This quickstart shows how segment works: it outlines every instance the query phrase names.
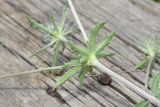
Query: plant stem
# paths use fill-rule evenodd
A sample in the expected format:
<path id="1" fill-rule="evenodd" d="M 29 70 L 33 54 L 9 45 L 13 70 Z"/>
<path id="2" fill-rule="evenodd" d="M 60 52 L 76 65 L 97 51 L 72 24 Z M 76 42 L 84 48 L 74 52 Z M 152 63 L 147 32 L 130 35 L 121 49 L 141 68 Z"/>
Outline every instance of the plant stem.
<path id="1" fill-rule="evenodd" d="M 28 74 L 30 74 L 40 72 L 48 70 L 52 70 L 61 69 L 63 67 L 61 66 L 55 66 L 53 67 L 41 68 L 34 70 L 21 72 L 19 73 L 8 74 L 0 76 L 0 79 L 5 78 L 17 76 Z"/>
<path id="2" fill-rule="evenodd" d="M 151 71 L 152 61 L 153 63 L 153 58 L 150 58 L 148 64 L 145 78 L 145 91 L 148 92 L 149 79 L 149 75 Z"/>
<path id="3" fill-rule="evenodd" d="M 119 75 L 115 73 L 106 67 L 102 64 L 96 59 L 95 59 L 92 64 L 94 65 L 92 66 L 94 66 L 101 70 L 101 72 L 105 73 L 109 75 L 113 78 L 113 80 L 117 81 L 117 80 L 125 84 L 126 86 L 127 87 L 131 89 L 132 90 L 146 99 L 147 99 L 152 103 L 158 107 L 160 107 L 160 101 L 158 99 L 151 95 L 147 93 L 143 90 L 132 83 Z M 71 0 L 68 0 L 68 3 L 75 18 L 76 22 L 77 22 L 80 29 L 84 38 L 86 43 L 88 42 L 88 39 L 85 31 L 82 25 L 76 12 L 72 2 Z"/>
<path id="4" fill-rule="evenodd" d="M 58 62 L 58 60 L 59 54 L 58 56 L 59 50 L 59 44 L 58 46 L 59 42 L 60 41 L 57 41 L 54 47 L 54 50 L 53 55 L 54 53 L 53 57 L 54 55 L 53 60 L 52 66 L 57 66 Z M 53 69 L 53 71 L 54 71 L 54 70 Z"/>
<path id="5" fill-rule="evenodd" d="M 132 90 L 136 93 L 143 97 L 144 98 L 148 100 L 154 105 L 157 107 L 160 107 L 160 100 L 159 100 L 155 97 L 147 93 L 143 90 L 132 83 L 121 76 L 115 73 L 106 67 L 102 64 L 96 59 L 95 59 L 92 64 L 93 64 L 93 66 L 97 68 L 102 72 L 109 75 L 110 76 L 111 76 L 114 81 L 121 82 L 122 83 L 127 87 Z"/>
<path id="6" fill-rule="evenodd" d="M 84 38 L 87 45 L 88 40 L 87 35 L 84 29 L 84 27 L 83 27 L 81 22 L 76 12 L 72 2 L 71 0 L 68 0 L 68 3 L 71 10 L 76 21 L 79 27 Z"/>

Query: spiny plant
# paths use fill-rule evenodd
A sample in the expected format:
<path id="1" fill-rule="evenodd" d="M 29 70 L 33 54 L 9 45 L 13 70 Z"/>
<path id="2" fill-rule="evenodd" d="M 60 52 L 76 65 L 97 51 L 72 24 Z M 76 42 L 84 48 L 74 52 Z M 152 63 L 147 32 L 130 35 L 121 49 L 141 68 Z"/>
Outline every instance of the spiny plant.
<path id="1" fill-rule="evenodd" d="M 80 85 L 82 88 L 84 78 L 86 73 L 89 72 L 89 73 L 93 73 L 93 67 L 92 63 L 95 58 L 99 58 L 107 56 L 113 56 L 114 54 L 110 52 L 105 51 L 104 48 L 110 44 L 112 40 L 112 39 L 115 35 L 115 33 L 114 32 L 110 33 L 106 36 L 102 42 L 97 45 L 96 44 L 96 37 L 98 33 L 102 28 L 105 24 L 105 22 L 98 24 L 92 29 L 90 33 L 89 40 L 86 47 L 82 47 L 77 45 L 73 42 L 69 42 L 69 44 L 72 50 L 76 53 L 77 57 L 64 65 L 70 68 L 70 70 L 65 73 L 56 83 L 56 89 L 59 85 L 60 86 L 67 80 L 75 74 L 75 73 L 80 72 L 79 75 L 79 79 Z M 71 66 L 75 65 L 74 66 L 74 67 Z"/>
<path id="2" fill-rule="evenodd" d="M 73 30 L 73 27 L 69 28 L 64 28 L 66 16 L 67 16 L 67 8 L 66 6 L 63 12 L 62 19 L 60 24 L 57 24 L 54 19 L 52 15 L 51 17 L 52 25 L 48 27 L 44 25 L 37 22 L 31 18 L 29 17 L 28 19 L 32 26 L 33 27 L 43 32 L 47 33 L 47 38 L 49 41 L 49 42 L 46 46 L 39 50 L 33 55 L 35 55 L 40 52 L 41 52 L 50 47 L 53 47 L 54 49 L 54 58 L 53 65 L 51 66 L 56 66 L 58 62 L 58 55 L 60 42 L 61 43 L 65 44 L 64 43 L 68 42 L 69 45 L 74 52 L 76 52 L 78 57 L 77 57 L 69 62 L 65 63 L 62 67 L 61 71 L 65 68 L 69 69 L 56 83 L 55 89 L 56 88 L 59 86 L 63 85 L 63 83 L 75 74 L 75 73 L 80 72 L 79 77 L 80 86 L 82 87 L 84 78 L 88 70 L 91 73 L 93 73 L 93 67 L 91 63 L 95 58 L 98 58 L 106 56 L 111 56 L 114 54 L 109 52 L 104 51 L 104 48 L 111 43 L 112 39 L 115 34 L 114 32 L 111 33 L 103 39 L 105 40 L 97 45 L 96 44 L 96 37 L 98 33 L 102 28 L 105 24 L 105 22 L 98 24 L 91 30 L 88 43 L 87 42 L 87 47 L 81 47 L 77 45 L 73 42 L 70 42 L 66 35 L 70 34 Z"/>
<path id="3" fill-rule="evenodd" d="M 148 88 L 149 74 L 151 74 L 151 72 L 153 68 L 155 60 L 158 56 L 159 52 L 158 47 L 158 39 L 156 35 L 154 41 L 152 41 L 148 39 L 146 41 L 146 46 L 145 48 L 141 48 L 141 49 L 145 55 L 146 56 L 142 59 L 143 60 L 139 62 L 135 68 L 135 69 L 139 68 L 137 69 L 143 69 L 147 66 L 145 81 L 145 89 L 147 92 Z"/>
<path id="4" fill-rule="evenodd" d="M 146 46 L 145 48 L 141 48 L 144 54 L 145 54 L 145 58 L 141 60 L 139 64 L 136 64 L 138 65 L 134 68 L 138 69 L 142 69 L 146 68 L 147 65 L 147 67 L 145 81 L 145 91 L 149 90 L 148 89 L 149 81 L 149 74 L 153 73 L 152 72 L 152 70 L 154 66 L 154 64 L 156 57 L 158 57 L 159 52 L 158 47 L 158 39 L 156 35 L 154 41 L 150 42 L 152 41 L 148 39 L 146 41 Z M 158 98 L 159 100 L 160 98 L 160 74 L 156 74 L 151 81 L 151 91 L 153 95 L 154 96 Z M 137 107 L 148 107 L 151 105 L 149 104 L 150 102 L 146 100 L 143 100 L 139 102 L 134 106 Z"/>
<path id="5" fill-rule="evenodd" d="M 53 70 L 60 69 L 69 68 L 69 69 L 56 83 L 55 89 L 56 88 L 60 86 L 72 76 L 76 73 L 80 72 L 79 77 L 80 82 L 81 86 L 83 85 L 83 81 L 86 73 L 88 72 L 92 72 L 93 68 L 94 67 L 98 69 L 103 73 L 105 73 L 112 77 L 113 80 L 116 81 L 123 83 L 124 85 L 135 92 L 140 95 L 145 99 L 146 99 L 156 106 L 160 106 L 160 100 L 153 96 L 147 93 L 143 90 L 129 81 L 123 77 L 117 74 L 103 65 L 103 64 L 99 62 L 97 58 L 103 57 L 106 56 L 112 56 L 113 54 L 109 52 L 104 51 L 104 49 L 111 41 L 115 33 L 109 33 L 109 34 L 102 42 L 97 45 L 96 44 L 96 37 L 101 28 L 103 27 L 105 23 L 101 23 L 99 24 L 91 30 L 90 34 L 88 39 L 84 29 L 75 10 L 71 0 L 67 0 L 70 8 L 79 27 L 81 32 L 84 37 L 86 43 L 86 47 L 81 47 L 70 41 L 66 35 L 70 33 L 73 30 L 66 30 L 64 27 L 65 17 L 63 18 L 62 16 L 62 20 L 60 24 L 58 24 L 54 21 L 52 20 L 55 18 L 51 18 L 54 27 L 48 27 L 35 21 L 31 18 L 29 18 L 30 23 L 37 29 L 43 32 L 47 32 L 50 39 L 50 43 L 53 44 L 48 46 L 51 47 L 55 45 L 54 42 L 59 43 L 65 43 L 79 56 L 61 66 L 54 66 L 46 68 L 42 68 L 30 71 L 28 71 L 20 73 L 10 74 L 1 76 L 0 78 L 4 78 L 14 76 L 25 74 L 34 73 L 43 71 L 48 70 Z M 54 60 L 59 58 L 57 57 L 56 56 Z M 57 52 L 58 53 L 59 51 L 59 47 Z M 53 62 L 57 62 L 57 60 L 56 61 Z M 67 15 L 62 15 L 65 16 Z M 51 40 L 54 39 L 53 41 Z"/>
<path id="6" fill-rule="evenodd" d="M 44 25 L 39 23 L 30 17 L 28 17 L 28 19 L 32 27 L 42 32 L 46 33 L 45 38 L 47 40 L 48 44 L 42 48 L 36 51 L 33 55 L 33 56 L 45 50 L 50 47 L 51 49 L 52 47 L 54 51 L 53 54 L 53 62 L 52 66 L 56 66 L 58 63 L 58 56 L 59 56 L 58 54 L 60 50 L 61 45 L 62 47 L 61 53 L 62 52 L 64 51 L 64 45 L 66 41 L 68 41 L 69 38 L 68 35 L 73 32 L 74 28 L 74 26 L 67 26 L 65 23 L 66 18 L 68 13 L 67 8 L 67 6 L 64 7 L 66 8 L 64 8 L 62 17 L 60 23 L 57 23 L 52 15 L 50 18 L 51 20 L 51 25 L 47 26 Z"/>

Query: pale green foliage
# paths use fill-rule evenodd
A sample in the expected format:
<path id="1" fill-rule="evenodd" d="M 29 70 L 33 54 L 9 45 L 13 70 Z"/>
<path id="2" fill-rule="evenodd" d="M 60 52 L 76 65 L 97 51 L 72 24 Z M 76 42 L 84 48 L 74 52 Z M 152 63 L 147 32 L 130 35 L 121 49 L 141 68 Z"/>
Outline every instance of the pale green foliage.
<path id="1" fill-rule="evenodd" d="M 149 60 L 149 58 L 147 57 L 145 58 L 136 65 L 135 69 L 138 69 L 136 68 L 141 69 L 142 69 L 148 64 Z"/>
<path id="2" fill-rule="evenodd" d="M 81 87 L 83 86 L 83 82 L 85 78 L 85 74 L 86 70 L 84 69 L 82 69 L 79 75 L 80 88 Z"/>
<path id="3" fill-rule="evenodd" d="M 153 78 L 151 84 L 151 90 L 154 96 L 158 98 L 159 100 L 160 98 L 160 74 L 156 74 Z"/>
<path id="4" fill-rule="evenodd" d="M 144 48 L 142 48 L 142 50 L 146 56 L 145 57 L 142 61 L 141 60 L 139 64 L 137 64 L 137 66 L 135 68 L 143 69 L 147 64 L 147 72 L 151 72 L 152 69 L 154 65 L 154 62 L 159 53 L 158 46 L 158 39 L 156 35 L 155 38 L 155 39 L 152 43 L 151 40 L 147 39 L 146 42 L 146 47 Z M 156 75 L 155 75 L 152 80 L 151 85 L 151 89 L 153 96 L 154 96 L 160 99 L 160 74 Z M 140 102 L 135 105 L 135 107 L 149 107 L 149 101 L 144 101 L 144 100 Z M 147 75 L 146 78 L 149 78 L 149 75 Z"/>
<path id="5" fill-rule="evenodd" d="M 149 79 L 149 74 L 153 73 L 151 72 L 154 66 L 155 60 L 157 56 L 158 58 L 158 52 L 159 54 L 158 47 L 158 40 L 157 36 L 155 36 L 155 40 L 153 41 L 152 41 L 148 39 L 146 41 L 146 47 L 144 48 L 142 48 L 143 53 L 144 51 L 145 57 L 142 61 L 141 60 L 139 64 L 137 64 L 135 68 L 143 69 L 147 64 L 146 74 L 145 79 L 145 91 L 149 90 L 148 89 Z"/>
<path id="6" fill-rule="evenodd" d="M 52 25 L 48 27 L 44 25 L 37 22 L 31 18 L 29 17 L 28 19 L 31 24 L 34 28 L 43 32 L 47 33 L 47 39 L 49 42 L 46 46 L 36 52 L 34 55 L 45 50 L 50 47 L 54 49 L 54 53 L 53 66 L 57 65 L 58 61 L 58 56 L 60 45 L 61 45 L 67 42 L 71 48 L 77 55 L 78 57 L 75 58 L 75 59 L 68 62 L 64 64 L 61 70 L 65 69 L 65 68 L 69 69 L 56 83 L 55 89 L 56 88 L 62 85 L 62 84 L 76 73 L 79 71 L 79 78 L 80 86 L 82 87 L 85 76 L 86 73 L 88 72 L 93 73 L 92 61 L 96 58 L 99 58 L 107 56 L 113 56 L 114 54 L 110 52 L 105 51 L 104 48 L 110 44 L 115 33 L 114 32 L 110 33 L 106 36 L 102 42 L 97 45 L 96 44 L 96 37 L 99 32 L 105 24 L 105 22 L 97 24 L 94 28 L 92 28 L 90 33 L 89 36 L 89 40 L 87 43 L 87 47 L 83 47 L 79 46 L 72 42 L 71 43 L 67 37 L 68 33 L 69 34 L 73 31 L 73 27 L 66 28 L 65 26 L 65 22 L 67 14 L 66 8 L 65 8 L 63 13 L 62 18 L 60 23 L 56 23 L 53 16 L 51 16 L 51 19 Z"/>
<path id="7" fill-rule="evenodd" d="M 96 27 L 94 27 L 91 31 L 89 38 L 89 40 L 87 44 L 87 47 L 81 47 L 72 42 L 70 42 L 70 46 L 74 52 L 76 52 L 78 55 L 79 60 L 80 58 L 81 63 L 85 63 L 89 65 L 91 65 L 91 62 L 96 58 L 107 56 L 111 56 L 114 54 L 109 52 L 108 52 L 104 50 L 105 47 L 109 45 L 109 44 L 112 40 L 112 39 L 115 35 L 115 33 L 113 32 L 108 34 L 106 38 L 104 38 L 104 40 L 100 43 L 96 45 L 96 37 L 101 28 L 103 27 L 105 23 L 99 23 L 101 24 L 97 24 Z"/>
<path id="8" fill-rule="evenodd" d="M 146 42 L 146 47 L 145 48 L 141 48 L 141 49 L 145 55 L 146 55 L 144 59 L 141 60 L 143 61 L 138 62 L 140 63 L 136 65 L 135 69 L 140 68 L 138 69 L 142 69 L 150 62 L 148 61 L 152 60 L 151 63 L 152 61 L 152 66 L 150 67 L 153 67 L 155 58 L 157 57 L 159 52 L 158 51 L 158 39 L 156 35 L 155 38 L 155 39 L 152 43 L 151 40 L 147 39 Z"/>
<path id="9" fill-rule="evenodd" d="M 67 7 L 65 7 L 63 13 L 62 18 L 60 23 L 56 23 L 56 22 L 53 16 L 49 17 L 51 18 L 51 24 L 50 26 L 46 26 L 42 24 L 41 24 L 34 20 L 30 17 L 28 19 L 32 27 L 42 32 L 45 32 L 46 34 L 45 36 L 48 42 L 48 44 L 42 48 L 36 51 L 33 55 L 33 56 L 45 50 L 50 47 L 54 49 L 53 58 L 53 66 L 57 65 L 58 63 L 58 54 L 60 50 L 61 45 L 62 47 L 62 51 L 64 48 L 64 44 L 68 39 L 67 35 L 68 35 L 72 32 L 74 27 L 73 26 L 71 27 L 65 26 L 65 21 L 68 13 L 67 11 Z"/>
<path id="10" fill-rule="evenodd" d="M 81 68 L 82 67 L 78 66 L 76 67 L 75 67 L 66 72 L 56 83 L 55 87 L 57 87 L 61 85 L 71 77 L 81 69 Z"/>
<path id="11" fill-rule="evenodd" d="M 149 101 L 141 100 L 143 101 L 141 101 L 134 106 L 135 107 L 149 107 Z"/>
<path id="12" fill-rule="evenodd" d="M 92 62 L 95 58 L 98 58 L 106 56 L 112 56 L 113 54 L 113 53 L 105 51 L 104 48 L 110 44 L 112 40 L 112 39 L 115 35 L 115 33 L 113 32 L 108 34 L 107 37 L 105 37 L 103 41 L 97 45 L 96 44 L 96 37 L 99 32 L 105 24 L 103 21 L 103 23 L 97 24 L 91 31 L 89 36 L 89 40 L 86 47 L 82 47 L 72 42 L 69 42 L 69 44 L 72 50 L 76 53 L 77 57 L 69 62 L 65 64 L 64 63 L 64 68 L 66 67 L 71 69 L 63 75 L 57 82 L 56 84 L 56 88 L 61 85 L 68 79 L 72 76 L 79 71 L 79 80 L 81 88 L 83 86 L 83 82 L 85 77 L 85 74 L 88 72 L 93 73 L 93 69 Z"/>

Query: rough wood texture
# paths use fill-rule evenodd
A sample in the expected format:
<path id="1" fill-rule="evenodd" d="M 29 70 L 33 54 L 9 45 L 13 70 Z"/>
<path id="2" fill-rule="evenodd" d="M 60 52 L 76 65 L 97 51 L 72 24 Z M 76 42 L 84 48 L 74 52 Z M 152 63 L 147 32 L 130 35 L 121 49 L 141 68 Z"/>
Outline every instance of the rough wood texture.
<path id="1" fill-rule="evenodd" d="M 153 39 L 156 34 L 159 38 L 160 29 L 160 5 L 150 0 L 80 0 L 73 0 L 81 20 L 85 27 L 88 33 L 90 28 L 90 27 L 101 21 L 107 21 L 107 25 L 99 35 L 98 41 L 102 40 L 106 33 L 112 31 L 117 32 L 117 36 L 109 47 L 108 49 L 118 54 L 112 58 L 108 58 L 100 60 L 108 67 L 118 73 L 142 88 L 144 88 L 144 79 L 145 73 L 141 71 L 131 72 L 126 73 L 126 71 L 130 71 L 140 59 L 142 53 L 139 48 L 139 46 L 144 46 L 145 40 L 148 35 Z M 67 106 L 77 107 L 132 107 L 134 103 L 138 101 L 142 98 L 131 90 L 125 87 L 117 81 L 113 81 L 110 86 L 101 86 L 93 77 L 87 77 L 82 91 L 80 90 L 78 81 L 75 76 L 68 81 L 58 93 L 59 97 L 52 97 L 47 94 L 46 91 L 48 85 L 53 86 L 55 79 L 46 76 L 42 74 L 35 74 L 31 75 L 22 76 L 0 80 L 0 107 L 63 107 L 69 107 Z M 43 34 L 31 28 L 27 21 L 27 16 L 31 16 L 44 23 L 49 23 L 49 15 L 54 15 L 58 19 L 60 18 L 65 0 L 0 0 L 0 75 L 17 72 L 21 72 L 32 69 L 49 66 L 51 61 L 50 58 L 50 50 L 36 57 L 30 58 L 34 51 L 40 48 L 45 44 L 43 41 Z M 61 56 L 60 62 L 69 60 L 70 53 L 68 49 L 65 49 L 65 55 Z M 84 44 L 82 36 L 78 33 L 74 35 L 74 39 L 79 43 Z M 154 72 L 160 72 L 160 60 L 157 59 Z M 68 20 L 74 21 L 73 17 L 70 13 Z"/>

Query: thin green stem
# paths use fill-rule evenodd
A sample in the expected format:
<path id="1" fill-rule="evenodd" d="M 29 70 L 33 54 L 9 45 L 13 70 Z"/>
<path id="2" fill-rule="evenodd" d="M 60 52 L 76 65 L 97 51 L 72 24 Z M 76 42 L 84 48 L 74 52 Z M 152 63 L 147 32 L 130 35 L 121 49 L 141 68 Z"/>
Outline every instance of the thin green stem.
<path id="1" fill-rule="evenodd" d="M 59 47 L 59 42 L 56 42 L 54 49 L 54 53 L 53 62 L 52 66 L 56 66 L 58 63 L 58 59 Z"/>
<path id="2" fill-rule="evenodd" d="M 149 61 L 147 68 L 145 79 L 145 91 L 148 92 L 149 80 L 149 74 L 150 74 L 153 61 L 154 58 L 150 58 Z"/>
<path id="3" fill-rule="evenodd" d="M 17 76 L 28 74 L 31 74 L 44 71 L 53 70 L 60 69 L 63 67 L 61 66 L 55 66 L 53 67 L 41 68 L 34 70 L 26 71 L 18 73 L 8 74 L 0 76 L 0 79 L 5 78 Z"/>
<path id="4" fill-rule="evenodd" d="M 65 49 L 65 43 L 62 43 L 62 49 L 59 51 L 62 53 L 62 55 Z"/>

